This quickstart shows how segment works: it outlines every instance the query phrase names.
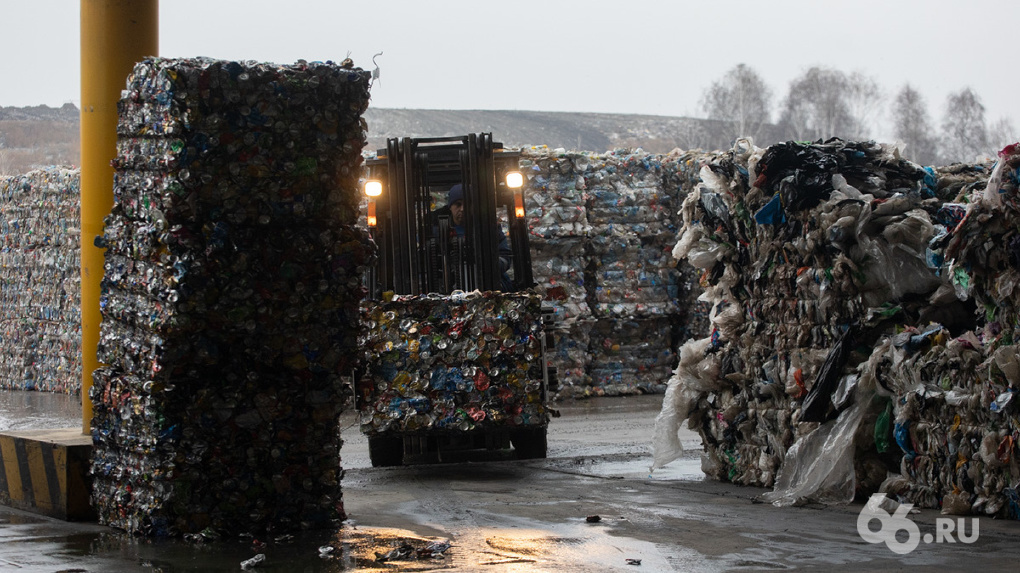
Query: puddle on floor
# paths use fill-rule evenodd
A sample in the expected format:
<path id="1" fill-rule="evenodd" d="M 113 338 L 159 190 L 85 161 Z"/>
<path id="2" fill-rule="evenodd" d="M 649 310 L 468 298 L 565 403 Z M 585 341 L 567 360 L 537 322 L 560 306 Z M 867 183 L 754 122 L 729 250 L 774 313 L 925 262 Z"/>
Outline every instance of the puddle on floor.
<path id="1" fill-rule="evenodd" d="M 625 455 L 581 456 L 570 459 L 550 460 L 549 465 L 553 468 L 566 472 L 595 477 L 663 481 L 703 481 L 707 478 L 701 468 L 701 460 L 700 451 L 686 452 L 682 457 L 661 468 L 651 471 L 653 460 L 652 455 Z"/>

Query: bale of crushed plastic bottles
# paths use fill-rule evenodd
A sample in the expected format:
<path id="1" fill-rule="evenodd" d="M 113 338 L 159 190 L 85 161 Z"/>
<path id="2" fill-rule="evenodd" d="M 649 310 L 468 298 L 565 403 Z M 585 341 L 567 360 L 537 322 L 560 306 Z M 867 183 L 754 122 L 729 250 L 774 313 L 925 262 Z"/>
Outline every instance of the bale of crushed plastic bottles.
<path id="1" fill-rule="evenodd" d="M 4 318 L 0 331 L 0 390 L 33 390 L 78 393 L 81 387 L 80 250 L 79 208 L 80 173 L 78 169 L 51 167 L 16 176 L 0 177 L 0 284 L 0 309 Z"/>
<path id="2" fill-rule="evenodd" d="M 536 148 L 525 150 L 520 164 L 529 181 L 525 189 L 534 273 L 540 295 L 556 317 L 550 330 L 555 343 L 548 356 L 558 378 L 557 396 L 564 398 L 662 391 L 675 358 L 675 326 L 680 319 L 678 301 L 680 274 L 670 252 L 676 233 L 675 207 L 679 188 L 667 181 L 660 156 L 637 150 L 618 150 L 601 154 Z M 623 326 L 636 320 L 656 325 L 647 332 Z M 614 342 L 604 347 L 605 337 L 589 338 L 594 331 L 611 334 Z M 620 348 L 643 349 L 638 353 L 615 350 Z"/>

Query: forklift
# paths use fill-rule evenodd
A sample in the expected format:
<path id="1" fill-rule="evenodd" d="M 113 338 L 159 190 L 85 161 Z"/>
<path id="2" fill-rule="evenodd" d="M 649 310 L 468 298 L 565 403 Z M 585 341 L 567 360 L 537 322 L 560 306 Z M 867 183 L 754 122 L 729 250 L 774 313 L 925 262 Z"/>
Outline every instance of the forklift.
<path id="1" fill-rule="evenodd" d="M 366 164 L 367 227 L 378 249 L 378 258 L 367 274 L 368 305 L 393 299 L 395 295 L 454 296 L 475 291 L 528 292 L 534 285 L 518 151 L 507 150 L 488 133 L 461 136 L 422 138 L 391 138 Z M 369 451 L 373 466 L 460 461 L 470 459 L 545 458 L 548 417 L 523 426 L 490 426 L 470 431 L 430 429 L 376 431 L 362 424 L 362 431 L 368 435 Z M 364 414 L 376 411 L 386 391 L 386 381 L 368 369 L 356 375 L 356 407 Z M 551 313 L 543 312 L 537 331 L 542 343 L 542 353 L 530 363 L 528 378 L 538 382 L 536 400 L 546 403 L 551 373 L 544 356 L 551 340 L 544 332 L 544 323 L 551 319 Z M 462 217 L 451 216 L 450 196 L 462 202 Z"/>

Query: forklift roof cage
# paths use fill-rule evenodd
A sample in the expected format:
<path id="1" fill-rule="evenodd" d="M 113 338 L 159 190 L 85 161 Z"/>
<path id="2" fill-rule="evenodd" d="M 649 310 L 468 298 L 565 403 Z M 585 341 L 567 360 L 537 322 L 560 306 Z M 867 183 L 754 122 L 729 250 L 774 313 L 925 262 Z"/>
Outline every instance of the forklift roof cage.
<path id="1" fill-rule="evenodd" d="M 515 194 L 523 190 L 509 188 L 505 182 L 506 173 L 518 171 L 519 151 L 507 151 L 487 133 L 449 137 L 388 139 L 386 150 L 379 150 L 376 158 L 367 161 L 367 179 L 382 182 L 383 194 L 375 199 L 376 226 L 370 228 L 379 249 L 378 261 L 368 278 L 370 297 L 377 298 L 386 291 L 402 294 L 449 293 L 451 272 L 458 277 L 457 287 L 463 290 L 503 290 L 499 246 L 503 237 L 497 214 L 503 209 L 508 223 L 512 291 L 534 286 L 526 220 L 515 207 Z M 441 231 L 437 233 L 433 207 L 434 198 L 459 183 L 464 187 L 464 236 L 447 242 L 448 221 L 439 220 Z M 523 204 L 522 197 L 518 197 L 517 207 Z"/>

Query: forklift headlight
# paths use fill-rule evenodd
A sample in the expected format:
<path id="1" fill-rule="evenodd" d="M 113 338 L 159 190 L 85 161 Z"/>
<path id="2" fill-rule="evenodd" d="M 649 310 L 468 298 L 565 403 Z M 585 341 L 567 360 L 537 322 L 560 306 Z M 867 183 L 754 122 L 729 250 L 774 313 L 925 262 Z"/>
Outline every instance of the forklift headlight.
<path id="1" fill-rule="evenodd" d="M 515 189 L 522 187 L 523 183 L 523 177 L 521 173 L 516 171 L 511 171 L 506 174 L 506 184 L 508 188 Z"/>
<path id="2" fill-rule="evenodd" d="M 370 197 L 379 197 L 382 193 L 382 182 L 377 180 L 368 180 L 365 184 L 364 190 L 366 195 Z"/>

